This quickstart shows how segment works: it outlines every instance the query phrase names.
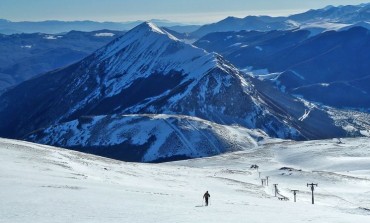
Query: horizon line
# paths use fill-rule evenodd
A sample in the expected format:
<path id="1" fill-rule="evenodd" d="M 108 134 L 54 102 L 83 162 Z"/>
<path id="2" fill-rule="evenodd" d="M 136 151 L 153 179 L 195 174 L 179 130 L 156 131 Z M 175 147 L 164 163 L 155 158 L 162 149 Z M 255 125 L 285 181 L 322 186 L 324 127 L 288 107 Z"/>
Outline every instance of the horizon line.
<path id="1" fill-rule="evenodd" d="M 121 24 L 140 22 L 151 21 L 155 23 L 160 22 L 177 23 L 183 25 L 202 25 L 211 23 L 215 23 L 225 19 L 229 17 L 241 18 L 245 18 L 249 16 L 255 16 L 259 17 L 263 16 L 276 17 L 289 17 L 289 16 L 310 11 L 306 9 L 295 9 L 293 10 L 265 10 L 243 11 L 217 12 L 208 13 L 206 16 L 202 16 L 204 13 L 189 13 L 167 14 L 162 18 L 155 17 L 156 15 L 148 15 L 154 17 L 141 18 L 146 16 L 140 16 L 130 19 L 122 19 L 114 18 L 106 19 L 102 18 L 102 19 L 97 18 L 93 19 L 85 18 L 68 19 L 60 18 L 47 18 L 42 20 L 36 19 L 31 19 L 27 20 L 21 19 L 14 19 L 0 18 L 0 20 L 4 20 L 10 22 L 18 23 L 19 22 L 60 22 L 86 22 L 109 23 L 123 23 Z M 203 21 L 198 21 L 190 20 L 186 21 L 188 17 L 192 17 L 195 16 L 201 16 L 203 17 Z"/>

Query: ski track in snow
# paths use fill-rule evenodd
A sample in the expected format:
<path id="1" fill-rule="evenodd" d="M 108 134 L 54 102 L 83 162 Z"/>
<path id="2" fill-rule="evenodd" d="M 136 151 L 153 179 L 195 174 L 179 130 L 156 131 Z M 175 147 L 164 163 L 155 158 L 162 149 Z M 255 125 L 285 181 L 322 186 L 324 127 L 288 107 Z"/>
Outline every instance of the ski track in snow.
<path id="1" fill-rule="evenodd" d="M 1 170 L 0 187 L 0 222 L 160 222 L 268 222 L 272 221 L 285 222 L 369 222 L 370 213 L 362 208 L 370 208 L 370 150 L 368 137 L 367 138 L 343 139 L 341 144 L 335 140 L 300 142 L 278 140 L 267 142 L 259 147 L 213 157 L 159 164 L 127 163 L 63 149 L 14 140 L 0 139 L 0 165 Z M 261 181 L 257 171 L 249 168 L 253 164 L 258 164 L 261 177 L 269 176 L 269 186 L 261 186 Z M 319 183 L 315 191 L 315 205 L 310 205 L 311 193 L 306 183 Z M 289 198 L 289 201 L 280 201 L 274 197 L 273 183 L 278 183 L 279 193 Z M 203 194 L 207 189 L 211 195 L 210 207 L 204 207 L 201 200 Z M 291 189 L 298 189 L 297 202 L 294 204 Z"/>

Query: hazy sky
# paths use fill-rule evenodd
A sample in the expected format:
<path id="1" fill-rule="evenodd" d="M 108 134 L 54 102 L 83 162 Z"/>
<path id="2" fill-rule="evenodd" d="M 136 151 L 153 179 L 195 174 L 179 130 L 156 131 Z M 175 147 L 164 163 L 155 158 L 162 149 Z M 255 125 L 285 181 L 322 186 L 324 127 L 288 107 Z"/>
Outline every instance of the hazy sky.
<path id="1" fill-rule="evenodd" d="M 308 10 L 312 8 L 321 8 L 330 5 L 344 5 L 365 3 L 370 1 L 358 0 L 0 0 L 0 17 L 6 19 L 16 21 L 66 20 L 122 21 L 144 20 L 155 19 L 165 19 L 175 21 L 191 23 L 203 23 L 216 21 L 229 16 L 244 17 L 248 15 L 287 15 Z"/>

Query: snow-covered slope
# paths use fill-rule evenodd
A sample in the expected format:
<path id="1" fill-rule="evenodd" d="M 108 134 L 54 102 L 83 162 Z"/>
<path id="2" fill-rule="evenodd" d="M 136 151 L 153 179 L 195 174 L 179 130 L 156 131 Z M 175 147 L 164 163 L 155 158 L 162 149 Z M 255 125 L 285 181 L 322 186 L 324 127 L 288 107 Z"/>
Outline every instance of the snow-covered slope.
<path id="1" fill-rule="evenodd" d="M 369 191 L 370 171 L 370 151 L 367 146 L 370 142 L 368 138 L 344 139 L 340 145 L 335 140 L 303 142 L 284 142 L 267 144 L 261 148 L 248 149 L 244 151 L 211 158 L 193 160 L 162 164 L 149 164 L 127 163 L 77 152 L 19 141 L 0 139 L 0 167 L 1 171 L 0 186 L 0 222 L 72 222 L 173 222 L 270 222 L 274 221 L 287 223 L 308 222 L 326 222 L 331 223 L 346 222 L 367 223 L 370 217 L 369 211 L 362 208 L 370 208 Z M 269 176 L 269 186 L 261 186 L 261 180 L 257 171 L 249 168 L 253 164 L 258 164 L 261 177 Z M 289 198 L 289 201 L 281 201 L 274 197 L 273 184 L 278 184 L 279 193 Z M 315 193 L 315 205 L 311 204 L 311 192 L 306 183 L 318 183 Z M 207 189 L 211 195 L 210 206 L 204 208 L 201 198 Z M 294 204 L 291 189 L 298 189 L 297 202 Z"/>
<path id="2" fill-rule="evenodd" d="M 51 126 L 44 130 L 33 132 L 27 139 L 38 143 L 64 147 L 125 161 L 155 162 L 189 158 L 204 157 L 216 155 L 227 152 L 239 151 L 245 148 L 252 148 L 257 146 L 259 141 L 269 137 L 261 131 L 253 131 L 241 127 L 220 125 L 197 118 L 184 116 L 166 115 L 125 115 L 123 116 L 105 116 L 85 117 L 55 126 Z"/>

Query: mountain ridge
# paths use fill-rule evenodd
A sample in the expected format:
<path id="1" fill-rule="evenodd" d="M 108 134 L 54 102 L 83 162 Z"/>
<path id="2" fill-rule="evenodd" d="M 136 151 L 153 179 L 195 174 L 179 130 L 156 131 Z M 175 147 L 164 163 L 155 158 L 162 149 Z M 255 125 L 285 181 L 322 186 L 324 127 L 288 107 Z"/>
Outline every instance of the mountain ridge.
<path id="1" fill-rule="evenodd" d="M 312 9 L 305 12 L 284 17 L 280 16 L 279 17 L 263 16 L 247 16 L 243 18 L 229 17 L 215 23 L 203 25 L 197 30 L 191 33 L 191 35 L 200 38 L 210 33 L 219 32 L 236 31 L 240 31 L 244 30 L 249 31 L 264 31 L 281 30 L 304 29 L 311 30 L 313 35 L 329 30 L 338 30 L 357 23 L 370 21 L 370 12 L 369 14 L 370 4 L 361 4 L 359 5 L 333 6 L 320 9 Z"/>
<path id="2" fill-rule="evenodd" d="M 92 31 L 105 29 L 114 30 L 129 30 L 140 24 L 145 21 L 116 22 L 107 21 L 103 22 L 94 21 L 88 20 L 64 21 L 58 20 L 34 21 L 25 21 L 13 22 L 9 20 L 4 19 L 0 19 L 0 33 L 6 34 L 27 33 L 35 33 L 37 32 L 53 34 L 58 34 L 75 30 L 88 32 Z M 156 23 L 162 26 L 169 27 L 173 27 L 177 31 L 192 31 L 199 27 L 196 25 L 189 25 L 185 23 L 173 22 L 167 20 L 153 19 L 149 20 Z"/>

